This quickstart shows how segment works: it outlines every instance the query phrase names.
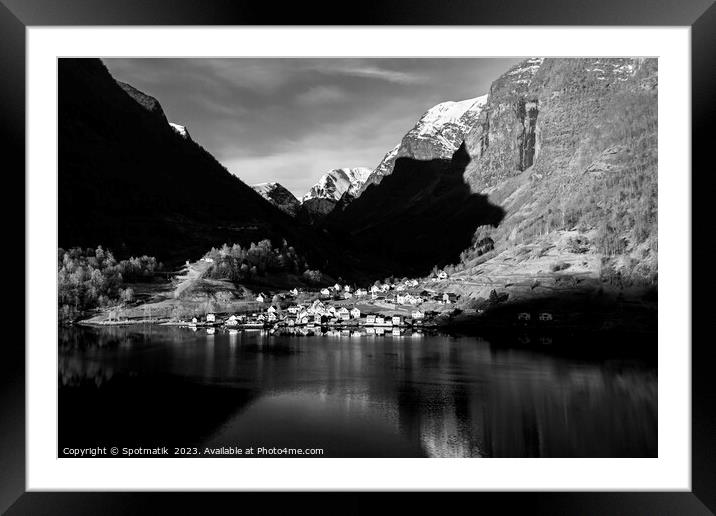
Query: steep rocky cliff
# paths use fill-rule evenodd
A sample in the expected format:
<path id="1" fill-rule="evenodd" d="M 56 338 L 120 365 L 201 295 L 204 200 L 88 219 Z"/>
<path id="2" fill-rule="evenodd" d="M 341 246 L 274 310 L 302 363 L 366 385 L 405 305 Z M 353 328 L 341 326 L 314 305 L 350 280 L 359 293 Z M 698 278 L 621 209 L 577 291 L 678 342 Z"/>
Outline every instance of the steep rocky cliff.
<path id="1" fill-rule="evenodd" d="M 543 277 L 540 288 L 581 285 L 624 287 L 656 286 L 657 276 L 657 63 L 655 59 L 594 58 L 586 59 L 530 59 L 513 68 L 492 84 L 488 99 L 477 124 L 466 134 L 466 148 L 472 157 L 464 176 L 473 191 L 488 195 L 489 201 L 505 209 L 505 218 L 497 227 L 479 227 L 471 246 L 454 269 L 454 278 L 473 282 L 471 290 L 485 296 L 497 284 L 519 284 L 521 280 L 532 287 Z M 479 244 L 489 238 L 495 247 L 488 252 Z"/>

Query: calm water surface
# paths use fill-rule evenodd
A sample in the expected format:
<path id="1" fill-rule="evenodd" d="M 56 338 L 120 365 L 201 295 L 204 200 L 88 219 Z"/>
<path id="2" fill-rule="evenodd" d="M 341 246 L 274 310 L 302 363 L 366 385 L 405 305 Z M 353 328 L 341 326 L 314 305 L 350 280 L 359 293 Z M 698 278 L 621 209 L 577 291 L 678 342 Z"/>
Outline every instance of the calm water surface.
<path id="1" fill-rule="evenodd" d="M 545 342 L 536 346 L 494 344 L 478 337 L 438 335 L 386 336 L 270 336 L 262 331 L 231 332 L 218 329 L 215 334 L 176 327 L 149 326 L 134 328 L 60 328 L 59 361 L 59 447 L 121 446 L 260 447 L 323 448 L 325 457 L 632 457 L 657 456 L 657 379 L 655 363 L 627 358 L 596 359 L 558 351 Z"/>

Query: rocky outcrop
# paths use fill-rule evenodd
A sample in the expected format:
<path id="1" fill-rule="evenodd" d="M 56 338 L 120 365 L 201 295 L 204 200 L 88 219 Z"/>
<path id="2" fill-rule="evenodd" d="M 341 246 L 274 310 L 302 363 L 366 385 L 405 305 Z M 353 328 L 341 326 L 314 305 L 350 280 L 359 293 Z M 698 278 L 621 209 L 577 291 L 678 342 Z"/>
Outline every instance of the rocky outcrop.
<path id="1" fill-rule="evenodd" d="M 168 123 L 168 122 L 164 113 L 161 105 L 157 99 L 139 90 L 127 83 L 116 81 L 117 84 L 132 98 L 147 111 L 162 119 Z"/>

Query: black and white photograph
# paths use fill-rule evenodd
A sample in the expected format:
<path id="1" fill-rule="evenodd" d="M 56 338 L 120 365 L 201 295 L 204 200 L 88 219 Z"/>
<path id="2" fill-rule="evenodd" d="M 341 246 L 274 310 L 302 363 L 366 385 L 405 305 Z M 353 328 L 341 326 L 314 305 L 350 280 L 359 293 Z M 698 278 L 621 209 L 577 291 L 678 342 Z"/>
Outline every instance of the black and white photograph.
<path id="1" fill-rule="evenodd" d="M 58 238 L 57 261 L 58 357 L 58 456 L 68 458 L 122 457 L 347 458 L 657 457 L 658 155 L 658 59 L 645 57 L 561 58 L 521 56 L 506 58 L 58 58 Z"/>

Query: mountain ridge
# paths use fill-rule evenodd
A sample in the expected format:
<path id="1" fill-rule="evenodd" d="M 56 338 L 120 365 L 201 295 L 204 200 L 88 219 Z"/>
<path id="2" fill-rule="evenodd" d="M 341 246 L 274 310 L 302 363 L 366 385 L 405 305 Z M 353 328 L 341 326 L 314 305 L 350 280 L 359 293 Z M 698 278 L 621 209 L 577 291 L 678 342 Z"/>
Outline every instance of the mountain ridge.
<path id="1" fill-rule="evenodd" d="M 119 258 L 148 254 L 170 265 L 203 256 L 211 247 L 234 243 L 244 246 L 266 239 L 279 243 L 285 240 L 302 250 L 314 267 L 338 267 L 343 258 L 326 239 L 278 209 L 225 168 L 197 142 L 178 133 L 169 123 L 159 101 L 127 84 L 115 81 L 101 60 L 61 58 L 58 63 L 59 172 L 58 176 L 59 246 L 65 248 L 106 246 Z"/>

